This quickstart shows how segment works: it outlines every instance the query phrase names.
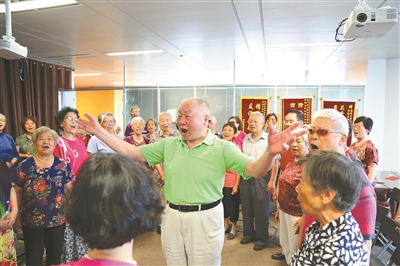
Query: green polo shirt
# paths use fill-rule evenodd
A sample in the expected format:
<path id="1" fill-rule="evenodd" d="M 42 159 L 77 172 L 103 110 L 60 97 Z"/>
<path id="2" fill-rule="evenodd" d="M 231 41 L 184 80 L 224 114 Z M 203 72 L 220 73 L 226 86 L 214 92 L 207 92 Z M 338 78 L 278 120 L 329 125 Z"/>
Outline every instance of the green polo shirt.
<path id="1" fill-rule="evenodd" d="M 165 185 L 164 190 L 165 196 L 168 201 L 174 204 L 205 204 L 213 202 L 223 197 L 222 192 L 226 170 L 229 169 L 243 176 L 246 165 L 252 160 L 244 154 L 232 143 L 215 137 L 208 129 L 208 133 L 203 141 L 191 149 L 187 147 L 186 142 L 181 136 L 175 137 L 169 137 L 152 144 L 140 146 L 140 151 L 150 166 L 164 162 Z"/>

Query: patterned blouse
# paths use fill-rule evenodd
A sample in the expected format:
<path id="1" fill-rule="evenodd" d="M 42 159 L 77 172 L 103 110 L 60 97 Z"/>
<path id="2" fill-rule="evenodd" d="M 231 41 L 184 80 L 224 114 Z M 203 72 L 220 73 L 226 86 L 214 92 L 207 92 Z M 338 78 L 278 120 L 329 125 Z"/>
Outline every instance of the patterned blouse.
<path id="1" fill-rule="evenodd" d="M 296 187 L 299 183 L 302 175 L 302 169 L 301 165 L 297 165 L 293 158 L 287 165 L 285 169 L 279 178 L 279 188 L 278 201 L 280 210 L 290 215 L 300 217 L 302 216 L 302 211 L 300 203 L 297 199 Z"/>
<path id="2" fill-rule="evenodd" d="M 371 141 L 372 140 L 368 140 L 366 141 L 365 141 L 360 144 L 356 142 L 351 145 L 350 148 L 356 152 L 362 163 L 364 168 L 365 173 L 368 175 L 368 166 L 374 163 L 378 164 L 379 158 L 378 151 L 375 146 Z"/>
<path id="3" fill-rule="evenodd" d="M 337 265 L 349 266 L 356 265 L 358 266 L 367 265 L 368 255 L 364 241 L 357 223 L 351 213 L 347 211 L 344 215 L 320 228 L 320 225 L 318 221 L 314 222 L 306 231 L 306 236 L 300 248 L 293 256 L 290 263 L 291 266 L 318 265 L 324 265 L 328 266 Z"/>
<path id="4" fill-rule="evenodd" d="M 18 136 L 15 141 L 16 146 L 19 146 L 20 148 L 20 153 L 23 154 L 28 154 L 35 155 L 36 153 L 36 151 L 32 141 L 31 138 L 29 138 L 27 134 L 23 134 L 23 135 Z"/>
<path id="5" fill-rule="evenodd" d="M 143 136 L 143 140 L 142 142 L 138 142 L 134 139 L 134 135 L 130 135 L 132 136 L 125 137 L 124 140 L 125 141 L 135 146 L 140 146 L 144 145 L 149 144 L 149 138 L 147 136 Z"/>
<path id="6" fill-rule="evenodd" d="M 31 228 L 48 228 L 62 225 L 65 221 L 64 215 L 60 212 L 63 202 L 65 202 L 64 185 L 73 180 L 74 176 L 68 163 L 58 157 L 54 157 L 53 165 L 49 168 L 42 168 L 37 165 L 33 158 L 29 158 L 18 165 L 17 171 L 17 175 L 13 178 L 13 182 L 18 186 L 22 188 L 22 200 L 21 209 L 23 226 Z"/>

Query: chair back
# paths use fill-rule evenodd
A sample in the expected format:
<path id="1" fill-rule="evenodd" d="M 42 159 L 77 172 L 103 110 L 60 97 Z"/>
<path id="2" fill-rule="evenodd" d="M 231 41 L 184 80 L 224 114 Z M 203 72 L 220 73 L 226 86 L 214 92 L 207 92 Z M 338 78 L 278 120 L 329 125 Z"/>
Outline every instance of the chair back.
<path id="1" fill-rule="evenodd" d="M 380 233 L 381 233 L 387 236 L 392 241 L 397 245 L 400 243 L 400 230 L 398 229 L 400 226 L 400 224 L 396 222 L 396 221 L 389 217 L 385 217 L 385 218 L 382 222 L 380 229 Z"/>
<path id="2" fill-rule="evenodd" d="M 395 201 L 400 202 L 400 189 L 396 187 L 394 187 L 388 194 L 388 200 L 390 200 L 390 199 Z"/>

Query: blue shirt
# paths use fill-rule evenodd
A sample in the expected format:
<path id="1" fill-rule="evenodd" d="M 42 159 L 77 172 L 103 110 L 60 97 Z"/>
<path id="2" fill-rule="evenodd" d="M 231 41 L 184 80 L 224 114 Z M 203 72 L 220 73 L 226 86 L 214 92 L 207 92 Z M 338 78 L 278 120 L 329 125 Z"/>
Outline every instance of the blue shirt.
<path id="1" fill-rule="evenodd" d="M 11 136 L 1 131 L 0 136 L 0 159 L 4 160 L 5 162 L 10 163 L 13 158 L 19 159 L 19 154 L 16 148 L 15 142 Z M 16 168 L 16 164 L 10 168 L 9 169 L 11 175 L 15 172 Z"/>

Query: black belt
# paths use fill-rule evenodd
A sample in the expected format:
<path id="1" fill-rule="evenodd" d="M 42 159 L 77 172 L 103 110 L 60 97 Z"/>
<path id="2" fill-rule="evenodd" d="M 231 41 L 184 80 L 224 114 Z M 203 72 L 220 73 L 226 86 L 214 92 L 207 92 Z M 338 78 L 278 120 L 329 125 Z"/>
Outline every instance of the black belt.
<path id="1" fill-rule="evenodd" d="M 217 200 L 217 201 L 207 204 L 199 205 L 177 205 L 170 203 L 169 202 L 169 207 L 173 209 L 177 210 L 181 212 L 191 212 L 207 210 L 213 208 L 219 204 L 220 204 L 221 200 Z"/>

